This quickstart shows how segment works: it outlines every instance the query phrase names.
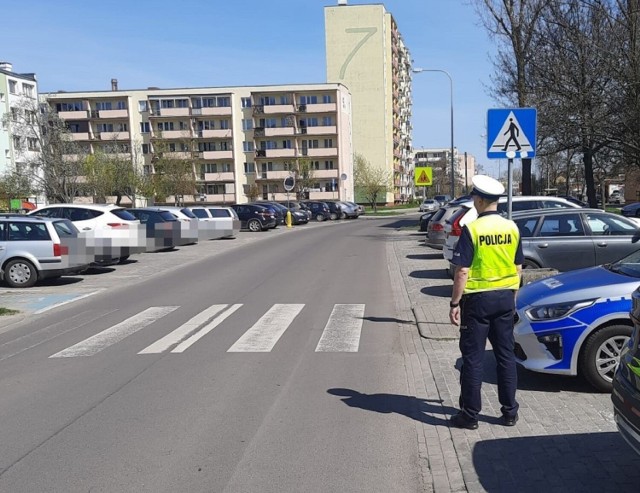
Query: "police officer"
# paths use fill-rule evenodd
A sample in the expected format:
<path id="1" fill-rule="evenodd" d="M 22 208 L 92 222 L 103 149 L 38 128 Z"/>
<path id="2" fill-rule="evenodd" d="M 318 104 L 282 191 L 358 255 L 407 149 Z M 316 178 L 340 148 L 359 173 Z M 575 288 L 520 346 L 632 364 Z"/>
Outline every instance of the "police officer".
<path id="1" fill-rule="evenodd" d="M 483 373 L 483 359 L 487 337 L 491 343 L 497 361 L 498 393 L 502 414 L 501 423 L 506 426 L 514 426 L 518 419 L 518 404 L 516 400 L 517 372 L 515 360 L 513 328 L 515 304 L 515 295 L 520 284 L 520 276 L 523 257 L 519 231 L 515 223 L 501 216 L 497 211 L 498 198 L 506 189 L 496 180 L 486 175 L 477 175 L 472 178 L 473 187 L 472 196 L 479 218 L 464 227 L 452 259 L 456 267 L 449 317 L 452 324 L 460 326 L 460 350 L 462 355 L 460 412 L 449 419 L 452 425 L 459 428 L 474 429 L 478 428 L 478 415 L 481 410 L 481 388 Z"/>

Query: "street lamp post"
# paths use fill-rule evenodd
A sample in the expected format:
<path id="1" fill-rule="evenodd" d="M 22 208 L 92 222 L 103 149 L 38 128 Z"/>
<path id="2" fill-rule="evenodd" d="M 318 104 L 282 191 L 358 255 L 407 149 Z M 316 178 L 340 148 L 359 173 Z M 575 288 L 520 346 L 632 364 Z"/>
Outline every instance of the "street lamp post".
<path id="1" fill-rule="evenodd" d="M 450 151 L 451 157 L 451 198 L 455 199 L 455 175 L 454 152 L 454 122 L 453 99 L 453 81 L 451 75 L 447 71 L 440 69 L 435 69 L 416 68 L 412 69 L 412 73 L 433 72 L 439 72 L 444 74 L 448 77 L 450 84 L 450 139 L 451 147 Z"/>

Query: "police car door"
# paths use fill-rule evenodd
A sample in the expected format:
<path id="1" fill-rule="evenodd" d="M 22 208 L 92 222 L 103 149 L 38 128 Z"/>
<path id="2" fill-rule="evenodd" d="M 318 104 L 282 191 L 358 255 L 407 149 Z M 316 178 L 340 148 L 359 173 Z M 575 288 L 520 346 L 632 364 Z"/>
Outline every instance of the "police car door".
<path id="1" fill-rule="evenodd" d="M 595 249 L 592 239 L 586 235 L 580 212 L 568 212 L 560 214 L 549 214 L 544 216 L 537 235 L 533 242 L 533 246 L 542 263 L 541 267 L 552 268 L 562 271 L 567 271 L 595 265 Z"/>

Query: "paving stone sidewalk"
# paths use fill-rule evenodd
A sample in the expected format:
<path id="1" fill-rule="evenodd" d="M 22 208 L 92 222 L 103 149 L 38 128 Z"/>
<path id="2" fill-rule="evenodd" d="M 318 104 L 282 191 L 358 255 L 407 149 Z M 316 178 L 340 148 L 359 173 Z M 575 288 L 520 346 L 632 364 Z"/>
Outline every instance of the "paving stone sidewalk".
<path id="1" fill-rule="evenodd" d="M 513 429 L 499 425 L 500 407 L 497 394 L 495 360 L 489 346 L 486 354 L 482 393 L 483 407 L 478 430 L 470 431 L 450 428 L 446 420 L 456 411 L 459 392 L 459 367 L 458 330 L 447 321 L 452 282 L 446 274 L 441 251 L 429 248 L 424 243 L 424 234 L 408 228 L 396 230 L 391 246 L 404 289 L 401 298 L 409 313 L 413 312 L 417 325 L 404 324 L 402 328 L 409 359 L 408 370 L 414 379 L 410 389 L 422 404 L 415 414 L 426 491 L 445 492 L 609 492 L 638 492 L 640 482 L 640 459 L 618 434 L 614 421 L 610 395 L 596 393 L 582 379 L 534 373 L 519 368 L 518 398 L 520 405 L 520 420 Z"/>

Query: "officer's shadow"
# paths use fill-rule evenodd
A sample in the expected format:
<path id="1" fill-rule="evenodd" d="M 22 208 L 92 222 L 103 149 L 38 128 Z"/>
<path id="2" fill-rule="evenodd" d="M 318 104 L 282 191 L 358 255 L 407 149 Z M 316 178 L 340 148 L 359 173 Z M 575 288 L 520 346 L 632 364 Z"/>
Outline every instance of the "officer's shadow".
<path id="1" fill-rule="evenodd" d="M 343 397 L 342 401 L 348 406 L 381 413 L 397 413 L 427 424 L 449 426 L 446 417 L 441 418 L 433 415 L 451 415 L 456 413 L 457 409 L 442 405 L 442 399 L 422 399 L 412 396 L 393 394 L 364 394 L 351 389 L 339 388 L 333 388 L 326 391 L 330 394 Z"/>

